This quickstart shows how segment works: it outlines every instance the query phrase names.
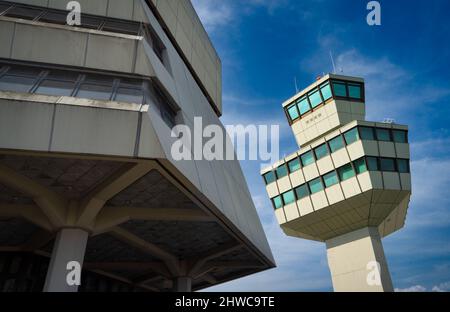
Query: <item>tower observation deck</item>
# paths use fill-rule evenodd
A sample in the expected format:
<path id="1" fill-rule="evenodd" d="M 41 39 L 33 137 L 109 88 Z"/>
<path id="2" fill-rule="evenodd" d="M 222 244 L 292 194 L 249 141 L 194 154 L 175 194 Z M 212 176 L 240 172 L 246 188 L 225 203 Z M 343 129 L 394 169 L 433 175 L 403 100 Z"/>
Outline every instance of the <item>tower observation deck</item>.
<path id="1" fill-rule="evenodd" d="M 335 291 L 394 291 L 384 253 L 381 239 L 404 226 L 411 193 L 410 156 L 407 126 L 390 123 L 369 122 L 365 120 L 365 90 L 364 79 L 330 74 L 321 78 L 285 102 L 283 108 L 300 149 L 296 152 L 265 169 L 261 172 L 279 224 L 287 235 L 326 243 L 329 266 Z"/>

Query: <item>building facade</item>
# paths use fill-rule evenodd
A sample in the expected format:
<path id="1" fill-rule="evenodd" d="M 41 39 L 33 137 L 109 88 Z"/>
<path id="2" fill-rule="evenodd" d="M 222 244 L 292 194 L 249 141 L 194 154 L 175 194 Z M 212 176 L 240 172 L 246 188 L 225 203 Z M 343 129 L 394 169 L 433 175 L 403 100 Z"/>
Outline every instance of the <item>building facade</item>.
<path id="1" fill-rule="evenodd" d="M 326 243 L 328 260 L 335 291 L 394 291 L 383 249 L 381 238 L 401 229 L 404 225 L 411 193 L 410 158 L 408 139 L 408 127 L 392 123 L 369 122 L 365 120 L 365 87 L 363 79 L 331 74 L 323 77 L 284 103 L 283 107 L 300 149 L 261 172 L 279 224 L 287 235 Z"/>
<path id="2" fill-rule="evenodd" d="M 80 0 L 81 16 L 79 25 L 67 26 L 68 9 L 68 1 L 55 0 L 0 1 L 0 291 L 184 291 L 197 290 L 274 267 L 272 255 L 238 161 L 174 160 L 170 149 L 178 138 L 171 135 L 172 127 L 183 124 L 193 128 L 194 117 L 201 117 L 204 125 L 222 125 L 219 119 L 222 113 L 221 92 L 221 62 L 190 2 L 185 0 Z M 81 269 L 81 285 L 77 285 L 75 275 L 67 275 Z"/>

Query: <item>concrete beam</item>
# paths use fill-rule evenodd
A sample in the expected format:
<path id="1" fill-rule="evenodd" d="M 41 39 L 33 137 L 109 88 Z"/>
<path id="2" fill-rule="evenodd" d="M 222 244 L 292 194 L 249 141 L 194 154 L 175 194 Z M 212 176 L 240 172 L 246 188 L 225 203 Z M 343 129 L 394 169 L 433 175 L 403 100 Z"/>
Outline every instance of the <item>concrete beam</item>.
<path id="1" fill-rule="evenodd" d="M 130 220 L 162 221 L 179 221 L 202 222 L 212 222 L 213 218 L 205 214 L 202 210 L 186 209 L 177 209 L 173 208 L 157 209 L 141 207 L 104 207 L 97 216 L 94 228 L 94 233 L 101 233 L 120 224 Z"/>
<path id="2" fill-rule="evenodd" d="M 233 241 L 226 244 L 218 247 L 201 256 L 198 257 L 194 260 L 193 260 L 189 262 L 193 263 L 188 271 L 188 276 L 195 276 L 200 269 L 209 261 L 231 252 L 237 249 L 242 247 L 242 245 L 238 242 Z"/>
<path id="3" fill-rule="evenodd" d="M 0 182 L 13 189 L 21 192 L 33 198 L 35 202 L 41 209 L 53 226 L 58 227 L 62 226 L 65 222 L 65 209 L 67 202 L 65 198 L 43 186 L 29 178 L 24 176 L 4 165 L 0 164 Z"/>
<path id="4" fill-rule="evenodd" d="M 218 282 L 216 278 L 210 274 L 204 274 L 206 275 L 202 276 L 202 279 L 206 281 L 207 282 L 212 285 L 217 284 L 217 282 Z"/>
<path id="5" fill-rule="evenodd" d="M 264 265 L 260 263 L 255 262 L 239 261 L 210 261 L 205 264 L 199 269 L 195 272 L 194 279 L 198 279 L 214 270 L 219 269 L 247 269 L 245 268 L 251 269 L 255 268 L 264 267 Z"/>
<path id="6" fill-rule="evenodd" d="M 53 231 L 53 226 L 47 217 L 40 209 L 37 205 L 8 204 L 4 204 L 0 203 L 0 216 L 4 217 L 19 218 L 23 218 L 27 220 L 31 223 L 35 224 L 44 229 L 48 231 Z"/>
<path id="7" fill-rule="evenodd" d="M 143 162 L 141 163 L 130 163 L 125 165 L 98 186 L 80 203 L 78 220 L 76 222 L 77 226 L 84 227 L 91 227 L 96 217 L 107 201 L 126 188 L 144 176 L 153 169 L 155 168 L 154 162 Z"/>
<path id="8" fill-rule="evenodd" d="M 180 265 L 179 261 L 177 257 L 173 255 L 159 247 L 140 238 L 129 232 L 119 227 L 116 227 L 111 230 L 110 234 L 118 239 L 155 257 L 162 260 L 165 264 L 172 275 L 177 276 L 180 270 Z"/>

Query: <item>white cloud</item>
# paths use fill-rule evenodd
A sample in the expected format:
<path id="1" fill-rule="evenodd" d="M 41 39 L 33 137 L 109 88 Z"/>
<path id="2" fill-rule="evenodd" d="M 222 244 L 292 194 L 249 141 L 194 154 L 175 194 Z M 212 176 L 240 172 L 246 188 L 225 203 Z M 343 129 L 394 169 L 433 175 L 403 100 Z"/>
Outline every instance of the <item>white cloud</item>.
<path id="1" fill-rule="evenodd" d="M 432 287 L 432 291 L 437 292 L 449 292 L 450 290 L 450 282 L 446 282 Z"/>
<path id="2" fill-rule="evenodd" d="M 425 292 L 427 291 L 426 288 L 420 285 L 415 285 L 410 287 L 401 289 L 397 288 L 394 290 L 397 292 Z"/>
<path id="3" fill-rule="evenodd" d="M 234 14 L 233 9 L 229 1 L 215 0 L 193 0 L 192 2 L 196 10 L 198 15 L 204 26 L 208 32 L 212 32 L 216 30 L 219 26 L 224 26 L 231 22 Z"/>
<path id="4" fill-rule="evenodd" d="M 421 285 L 415 285 L 410 287 L 404 288 L 396 288 L 395 291 L 398 292 L 426 292 L 430 291 L 425 287 Z M 434 292 L 449 292 L 450 290 L 450 282 L 445 282 L 438 285 L 431 287 L 431 291 Z"/>

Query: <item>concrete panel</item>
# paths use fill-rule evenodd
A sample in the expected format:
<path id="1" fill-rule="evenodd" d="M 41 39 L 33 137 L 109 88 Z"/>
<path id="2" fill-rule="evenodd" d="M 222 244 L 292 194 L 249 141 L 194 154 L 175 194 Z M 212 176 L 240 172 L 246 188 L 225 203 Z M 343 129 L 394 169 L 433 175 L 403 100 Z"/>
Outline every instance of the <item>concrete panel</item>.
<path id="1" fill-rule="evenodd" d="M 343 193 L 339 184 L 338 184 L 330 187 L 325 190 L 330 206 L 338 202 L 345 200 L 344 194 Z"/>
<path id="2" fill-rule="evenodd" d="M 319 170 L 320 175 L 323 175 L 333 170 L 334 168 L 332 160 L 330 156 L 327 156 L 317 161 L 317 166 Z"/>
<path id="3" fill-rule="evenodd" d="M 313 163 L 303 168 L 303 173 L 306 181 L 310 181 L 318 177 L 319 176 L 319 172 L 315 163 Z"/>
<path id="4" fill-rule="evenodd" d="M 277 220 L 280 225 L 285 223 L 287 222 L 286 217 L 284 213 L 284 212 L 283 208 L 279 208 L 281 209 L 276 209 L 275 211 L 275 215 Z"/>
<path id="5" fill-rule="evenodd" d="M 41 6 L 46 8 L 48 0 L 16 0 L 13 2 L 19 3 L 31 5 Z"/>
<path id="6" fill-rule="evenodd" d="M 369 172 L 370 176 L 371 182 L 373 189 L 383 189 L 383 183 L 382 176 L 381 172 Z"/>
<path id="7" fill-rule="evenodd" d="M 94 108 L 85 108 L 61 105 L 56 107 L 53 136 L 51 147 L 51 151 L 56 152 L 67 152 L 93 154 L 125 156 L 132 157 L 134 153 L 137 131 L 138 113 L 134 112 L 123 111 Z"/>
<path id="8" fill-rule="evenodd" d="M 98 15 L 102 16 L 106 16 L 106 11 L 108 4 L 108 0 L 94 0 L 96 1 L 88 0 L 78 0 L 81 6 L 81 10 L 83 13 L 90 14 Z M 67 3 L 71 0 L 48 0 L 48 6 L 52 8 L 60 9 L 64 9 L 65 10 L 67 6 Z"/>
<path id="9" fill-rule="evenodd" d="M 117 0 L 108 0 L 108 11 L 107 15 L 110 17 L 119 18 L 121 19 L 132 20 L 133 14 L 133 5 L 134 5 L 133 1 L 127 0 L 129 1 Z"/>
<path id="10" fill-rule="evenodd" d="M 313 206 L 310 197 L 307 197 L 297 201 L 297 203 L 301 216 L 304 216 L 313 212 L 314 212 Z"/>
<path id="11" fill-rule="evenodd" d="M 325 191 L 321 191 L 317 193 L 311 195 L 311 198 L 313 205 L 315 211 L 319 210 L 328 206 L 329 205 L 327 199 Z"/>
<path id="12" fill-rule="evenodd" d="M 16 33 L 13 46 L 12 58 L 31 61 L 51 63 L 78 66 L 84 66 L 84 59 L 87 40 L 87 33 L 78 32 L 38 26 L 34 25 L 16 24 Z M 105 57 L 105 49 L 101 49 L 102 56 Z"/>
<path id="13" fill-rule="evenodd" d="M 360 158 L 364 156 L 364 150 L 362 141 L 357 141 L 351 144 L 346 147 L 352 161 L 353 161 Z"/>
<path id="14" fill-rule="evenodd" d="M 385 142 L 379 141 L 378 144 L 379 144 L 379 148 L 380 156 L 383 157 L 387 157 L 394 158 L 396 157 L 395 146 L 393 142 Z"/>
<path id="15" fill-rule="evenodd" d="M 5 100 L 1 99 L 0 102 L 0 144 L 1 148 L 8 149 L 47 151 L 48 149 L 52 124 L 52 120 L 54 105 L 47 104 L 31 103 Z"/>
<path id="16" fill-rule="evenodd" d="M 14 33 L 14 22 L 0 21 L 0 42 L 2 43 L 0 46 L 0 57 L 5 58 L 10 58 L 11 46 Z"/>
<path id="17" fill-rule="evenodd" d="M 290 183 L 289 176 L 287 176 L 277 180 L 278 190 L 279 188 L 280 193 L 283 193 L 291 189 L 292 189 L 292 187 Z"/>
<path id="18" fill-rule="evenodd" d="M 361 190 L 359 186 L 358 181 L 356 177 L 354 177 L 342 182 L 341 183 L 342 189 L 344 193 L 344 194 L 347 199 L 360 193 L 361 193 Z"/>
<path id="19" fill-rule="evenodd" d="M 299 170 L 295 172 L 291 174 L 290 173 L 290 178 L 292 186 L 295 187 L 296 187 L 305 183 L 305 181 L 302 170 Z"/>
<path id="20" fill-rule="evenodd" d="M 278 196 L 280 193 L 278 189 L 277 183 L 274 182 L 266 186 L 266 188 L 269 198 L 272 198 Z"/>
<path id="21" fill-rule="evenodd" d="M 141 124 L 141 130 L 139 140 L 139 145 L 138 156 L 142 158 L 165 158 L 165 155 L 163 149 L 156 133 L 151 123 L 150 119 L 146 113 L 143 113 Z"/>
<path id="22" fill-rule="evenodd" d="M 395 143 L 395 146 L 397 158 L 410 159 L 410 149 L 409 144 L 405 143 Z"/>
<path id="23" fill-rule="evenodd" d="M 407 173 L 400 173 L 400 177 L 402 189 L 403 190 L 411 191 L 412 186 L 411 185 L 411 174 Z"/>
<path id="24" fill-rule="evenodd" d="M 362 191 L 363 192 L 367 191 L 373 188 L 372 182 L 371 179 L 370 172 L 365 172 L 363 173 L 358 175 L 357 178 L 361 187 Z"/>
<path id="25" fill-rule="evenodd" d="M 287 205 L 284 208 L 286 219 L 288 222 L 298 218 L 300 217 L 299 211 L 297 207 L 297 205 L 294 201 L 294 203 Z"/>
<path id="26" fill-rule="evenodd" d="M 394 190 L 401 190 L 400 179 L 399 174 L 395 172 L 384 172 L 382 173 L 383 175 L 384 187 L 385 189 Z"/>
<path id="27" fill-rule="evenodd" d="M 137 41 L 129 39 L 108 36 L 100 35 L 90 34 L 86 58 L 86 66 L 88 67 L 121 72 L 133 72 L 133 58 L 134 60 Z M 108 54 L 104 52 L 108 50 Z"/>
<path id="28" fill-rule="evenodd" d="M 143 44 L 143 41 L 140 41 L 138 44 L 136 59 L 136 65 L 135 63 L 134 73 L 146 76 L 150 76 L 152 77 L 156 76 L 156 74 L 151 64 L 146 55 Z"/>
<path id="29" fill-rule="evenodd" d="M 375 157 L 379 156 L 378 146 L 378 142 L 376 141 L 362 141 L 362 142 L 364 153 L 367 156 L 375 156 Z"/>
<path id="30" fill-rule="evenodd" d="M 335 167 L 338 168 L 350 162 L 350 159 L 346 149 L 344 148 L 343 148 L 331 154 L 334 164 Z"/>

